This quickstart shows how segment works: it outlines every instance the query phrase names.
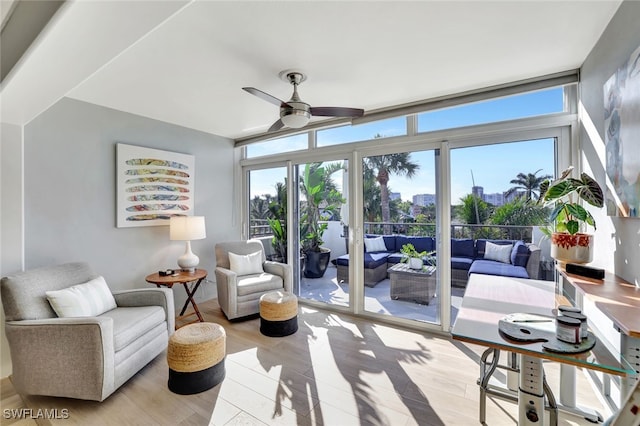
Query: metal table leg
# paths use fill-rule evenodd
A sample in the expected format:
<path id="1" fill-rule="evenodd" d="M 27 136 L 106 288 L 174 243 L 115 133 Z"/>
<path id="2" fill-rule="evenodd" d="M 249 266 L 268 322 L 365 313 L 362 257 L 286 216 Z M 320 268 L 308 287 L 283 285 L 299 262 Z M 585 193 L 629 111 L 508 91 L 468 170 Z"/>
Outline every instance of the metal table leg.
<path id="1" fill-rule="evenodd" d="M 542 359 L 525 355 L 519 355 L 520 372 L 519 387 L 518 394 L 519 426 L 544 426 L 544 373 L 542 363 Z"/>
<path id="2" fill-rule="evenodd" d="M 500 351 L 497 349 L 488 348 L 481 356 L 479 386 L 480 390 L 479 413 L 479 419 L 481 424 L 486 425 L 486 401 L 487 393 L 489 390 L 489 381 L 497 367 L 499 359 Z M 491 362 L 487 359 L 492 355 Z"/>

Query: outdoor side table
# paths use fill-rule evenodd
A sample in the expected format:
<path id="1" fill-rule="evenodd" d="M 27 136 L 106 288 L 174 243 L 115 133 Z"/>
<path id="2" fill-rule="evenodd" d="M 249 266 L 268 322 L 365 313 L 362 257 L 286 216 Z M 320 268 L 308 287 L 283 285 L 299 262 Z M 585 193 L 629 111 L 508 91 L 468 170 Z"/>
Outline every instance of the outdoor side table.
<path id="1" fill-rule="evenodd" d="M 154 284 L 158 287 L 164 286 L 171 288 L 176 284 L 182 284 L 187 295 L 187 299 L 184 304 L 180 313 L 176 318 L 176 328 L 179 328 L 178 321 L 194 315 L 198 318 L 181 325 L 185 325 L 197 322 L 205 322 L 193 297 L 201 284 L 206 279 L 208 272 L 203 269 L 196 269 L 194 272 L 178 271 L 170 275 L 162 276 L 157 272 L 149 275 L 144 279 L 148 282 Z M 189 303 L 193 306 L 194 312 L 185 315 Z M 192 289 L 188 288 L 190 283 L 195 283 Z"/>
<path id="2" fill-rule="evenodd" d="M 389 268 L 388 272 L 390 279 L 390 297 L 395 300 L 399 299 L 411 301 L 421 304 L 429 304 L 431 299 L 435 296 L 436 290 L 436 281 L 435 266 L 427 266 L 419 270 L 410 269 L 406 263 L 399 263 Z"/>

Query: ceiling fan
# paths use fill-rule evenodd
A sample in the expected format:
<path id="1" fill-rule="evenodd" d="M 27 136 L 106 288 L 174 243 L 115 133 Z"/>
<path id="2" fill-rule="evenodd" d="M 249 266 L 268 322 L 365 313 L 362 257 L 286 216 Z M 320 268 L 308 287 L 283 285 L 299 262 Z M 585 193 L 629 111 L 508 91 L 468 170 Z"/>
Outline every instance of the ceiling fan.
<path id="1" fill-rule="evenodd" d="M 340 107 L 312 107 L 301 100 L 298 94 L 297 88 L 299 84 L 306 80 L 306 76 L 302 73 L 298 71 L 282 71 L 279 76 L 284 80 L 290 82 L 293 86 L 293 93 L 290 100 L 286 102 L 258 89 L 251 87 L 242 87 L 245 91 L 280 107 L 280 119 L 275 122 L 268 130 L 268 132 L 276 131 L 284 127 L 295 128 L 301 128 L 307 125 L 312 116 L 339 117 L 361 117 L 364 113 L 363 109 Z"/>

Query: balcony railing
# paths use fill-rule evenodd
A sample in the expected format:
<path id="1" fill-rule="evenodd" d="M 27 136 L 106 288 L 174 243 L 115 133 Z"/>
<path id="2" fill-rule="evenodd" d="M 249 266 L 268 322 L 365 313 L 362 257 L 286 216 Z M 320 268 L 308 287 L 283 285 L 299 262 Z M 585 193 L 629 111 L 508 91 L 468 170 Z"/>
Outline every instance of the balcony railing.
<path id="1" fill-rule="evenodd" d="M 461 224 L 451 224 L 451 232 L 452 238 L 491 239 L 522 240 L 525 242 L 532 242 L 533 226 L 505 225 L 483 225 Z M 364 226 L 365 234 L 382 235 L 390 233 L 395 234 L 417 236 L 430 236 L 435 237 L 436 233 L 436 223 L 376 222 L 365 222 Z M 273 235 L 266 219 L 253 219 L 250 223 L 250 237 L 261 237 Z"/>
<path id="2" fill-rule="evenodd" d="M 273 235 L 272 231 L 270 227 L 267 219 L 251 219 L 250 224 L 250 228 L 249 233 L 251 238 L 268 236 Z"/>

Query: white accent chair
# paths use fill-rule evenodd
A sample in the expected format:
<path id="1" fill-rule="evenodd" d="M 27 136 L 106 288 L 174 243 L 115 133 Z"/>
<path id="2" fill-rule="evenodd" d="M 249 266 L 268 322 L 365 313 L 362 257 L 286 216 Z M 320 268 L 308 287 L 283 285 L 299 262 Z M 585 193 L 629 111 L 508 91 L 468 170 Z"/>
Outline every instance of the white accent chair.
<path id="1" fill-rule="evenodd" d="M 60 290 L 89 281 L 99 276 L 85 263 L 78 262 L 34 269 L 4 277 L 0 282 L 1 293 L 6 322 L 5 327 L 12 360 L 12 382 L 18 394 L 53 396 L 102 401 L 167 348 L 169 336 L 174 332 L 175 315 L 173 293 L 167 289 L 145 288 L 112 292 L 116 303 L 116 308 L 93 317 L 58 317 L 48 301 L 46 292 Z"/>
<path id="2" fill-rule="evenodd" d="M 259 313 L 259 299 L 263 294 L 276 290 L 292 291 L 293 273 L 291 266 L 283 263 L 267 261 L 264 252 L 264 248 L 260 240 L 253 240 L 244 241 L 222 242 L 215 245 L 216 265 L 215 273 L 219 305 L 226 317 L 230 320 L 254 315 Z M 239 275 L 230 269 L 229 252 L 239 255 L 248 255 L 261 251 L 263 273 L 244 275 Z"/>

